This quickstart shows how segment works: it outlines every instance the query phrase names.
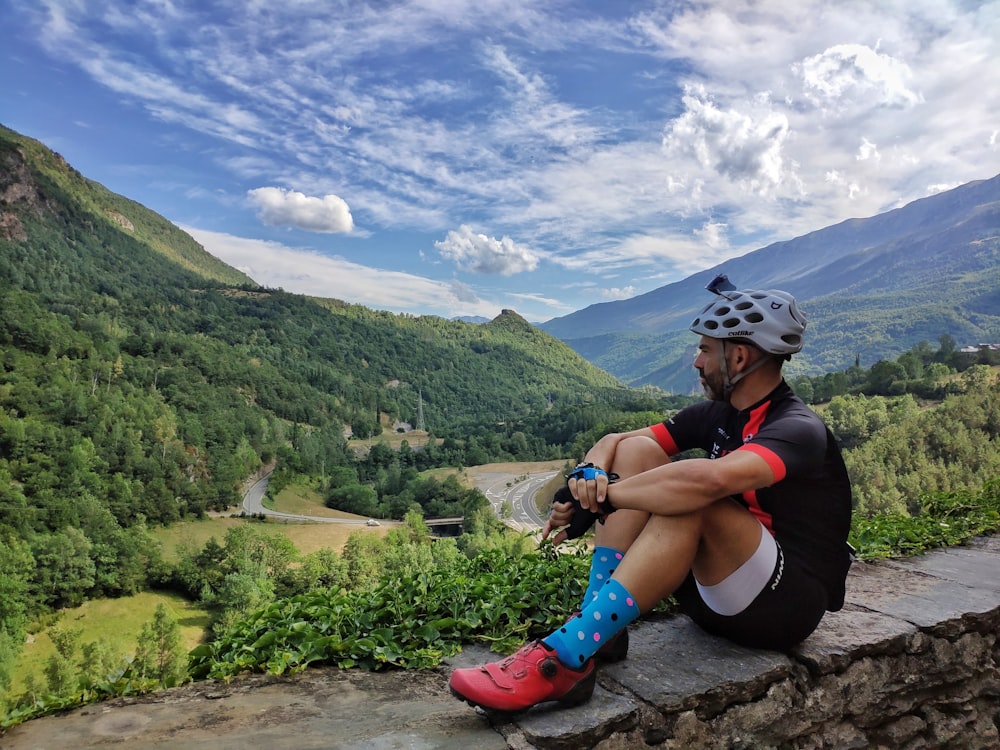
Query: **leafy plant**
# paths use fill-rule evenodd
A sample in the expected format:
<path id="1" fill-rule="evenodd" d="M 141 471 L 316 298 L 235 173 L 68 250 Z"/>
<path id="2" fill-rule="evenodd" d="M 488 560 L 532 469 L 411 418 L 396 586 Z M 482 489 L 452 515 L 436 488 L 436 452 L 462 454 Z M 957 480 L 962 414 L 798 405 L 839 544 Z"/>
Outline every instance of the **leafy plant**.
<path id="1" fill-rule="evenodd" d="M 895 513 L 867 517 L 855 516 L 850 537 L 861 558 L 870 559 L 908 556 L 923 553 L 936 548 L 957 546 L 976 536 L 1000 531 L 1000 480 L 992 480 L 978 494 L 967 490 L 926 495 L 921 500 L 921 511 L 915 515 Z"/>
<path id="2" fill-rule="evenodd" d="M 582 554 L 535 553 L 517 556 L 493 549 L 470 560 L 459 556 L 448 566 L 408 576 L 383 580 L 370 589 L 354 592 L 317 591 L 275 602 L 237 625 L 215 642 L 201 646 L 191 652 L 190 674 L 195 678 L 227 678 L 244 671 L 294 672 L 316 662 L 374 670 L 390 667 L 427 668 L 438 665 L 441 659 L 457 653 L 463 643 L 480 641 L 501 652 L 510 652 L 527 639 L 546 634 L 563 622 L 582 597 L 589 558 Z"/>

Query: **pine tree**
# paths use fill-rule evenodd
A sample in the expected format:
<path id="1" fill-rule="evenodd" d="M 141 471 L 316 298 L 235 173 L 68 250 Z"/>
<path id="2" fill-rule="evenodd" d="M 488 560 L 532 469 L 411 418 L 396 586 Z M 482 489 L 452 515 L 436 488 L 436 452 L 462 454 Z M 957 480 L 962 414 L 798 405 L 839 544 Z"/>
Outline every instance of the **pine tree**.
<path id="1" fill-rule="evenodd" d="M 44 671 L 47 682 L 47 693 L 64 698 L 72 696 L 79 689 L 80 675 L 75 659 L 81 631 L 79 629 L 55 627 L 49 633 L 57 652 L 48 658 Z"/>
<path id="2" fill-rule="evenodd" d="M 134 676 L 146 680 L 151 680 L 165 687 L 170 687 L 180 684 L 186 677 L 186 656 L 181 646 L 181 632 L 177 622 L 164 604 L 160 603 L 157 607 L 152 620 L 143 625 L 132 667 Z"/>

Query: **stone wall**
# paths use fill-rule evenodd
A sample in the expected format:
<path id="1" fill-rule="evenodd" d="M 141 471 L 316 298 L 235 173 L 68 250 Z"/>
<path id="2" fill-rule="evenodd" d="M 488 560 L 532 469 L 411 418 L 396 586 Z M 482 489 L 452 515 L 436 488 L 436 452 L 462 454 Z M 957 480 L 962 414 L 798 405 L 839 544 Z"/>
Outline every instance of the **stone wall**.
<path id="1" fill-rule="evenodd" d="M 598 688 L 591 702 L 571 710 L 535 709 L 512 722 L 496 724 L 511 748 L 717 748 L 721 749 L 906 748 L 1000 748 L 1000 537 L 990 537 L 969 547 L 940 551 L 910 560 L 855 564 L 849 579 L 847 607 L 841 612 L 828 614 L 817 631 L 791 654 L 747 650 L 704 634 L 685 617 L 643 621 L 632 627 L 629 659 L 601 669 Z"/>

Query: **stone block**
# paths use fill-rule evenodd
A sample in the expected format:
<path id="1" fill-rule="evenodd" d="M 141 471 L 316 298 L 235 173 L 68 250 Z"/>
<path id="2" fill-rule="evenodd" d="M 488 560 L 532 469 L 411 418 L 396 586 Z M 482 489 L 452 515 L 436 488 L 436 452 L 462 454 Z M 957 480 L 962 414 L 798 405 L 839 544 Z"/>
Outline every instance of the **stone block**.
<path id="1" fill-rule="evenodd" d="M 886 561 L 887 565 L 904 570 L 914 571 L 961 584 L 970 588 L 985 589 L 1000 592 L 1000 537 L 991 537 L 986 540 L 978 540 L 973 545 L 932 551 L 925 554 L 901 560 Z"/>
<path id="2" fill-rule="evenodd" d="M 981 621 L 995 621 L 1000 610 L 1000 592 L 991 587 L 973 587 L 923 572 L 901 564 L 900 563 L 859 563 L 852 568 L 847 587 L 847 602 L 857 608 L 863 608 L 908 621 L 920 628 L 945 637 L 954 637 Z M 994 556 L 990 553 L 982 564 L 981 573 L 983 578 L 995 578 L 999 570 L 991 565 Z"/>
<path id="3" fill-rule="evenodd" d="M 627 732 L 637 725 L 638 705 L 629 697 L 614 694 L 598 686 L 589 702 L 573 708 L 561 709 L 555 704 L 548 704 L 537 707 L 517 717 L 517 725 L 532 746 L 546 750 L 575 750 L 582 747 L 590 747 L 617 732 Z"/>
<path id="4" fill-rule="evenodd" d="M 664 620 L 643 621 L 631 629 L 629 658 L 625 661 L 602 668 L 602 673 L 662 712 L 667 713 L 697 707 L 701 715 L 713 715 L 732 703 L 749 701 L 763 694 L 771 684 L 789 676 L 794 664 L 786 655 L 777 652 L 748 649 L 707 634 L 686 617 L 680 616 Z"/>
<path id="5" fill-rule="evenodd" d="M 916 627 L 910 622 L 876 612 L 846 609 L 833 613 L 827 613 L 815 632 L 792 651 L 793 656 L 806 665 L 814 676 L 842 671 L 854 661 L 863 656 L 900 653 L 905 650 L 909 639 L 916 633 Z"/>

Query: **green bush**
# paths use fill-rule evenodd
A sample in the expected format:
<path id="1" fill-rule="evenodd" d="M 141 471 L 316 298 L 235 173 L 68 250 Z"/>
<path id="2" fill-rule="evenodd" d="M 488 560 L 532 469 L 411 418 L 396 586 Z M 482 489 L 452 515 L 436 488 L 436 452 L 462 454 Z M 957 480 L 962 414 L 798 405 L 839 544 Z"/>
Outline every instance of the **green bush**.
<path id="1" fill-rule="evenodd" d="M 542 552 L 516 556 L 495 549 L 470 559 L 457 555 L 449 565 L 407 576 L 381 580 L 376 586 L 360 591 L 317 591 L 275 602 L 234 627 L 215 642 L 198 647 L 191 653 L 190 672 L 194 678 L 227 678 L 244 671 L 265 671 L 277 674 L 298 671 L 315 662 L 377 671 L 388 667 L 425 668 L 436 666 L 443 658 L 457 653 L 463 643 L 482 642 L 501 652 L 510 652 L 529 638 L 544 635 L 562 623 L 582 598 L 590 558 L 582 554 L 546 554 Z"/>

